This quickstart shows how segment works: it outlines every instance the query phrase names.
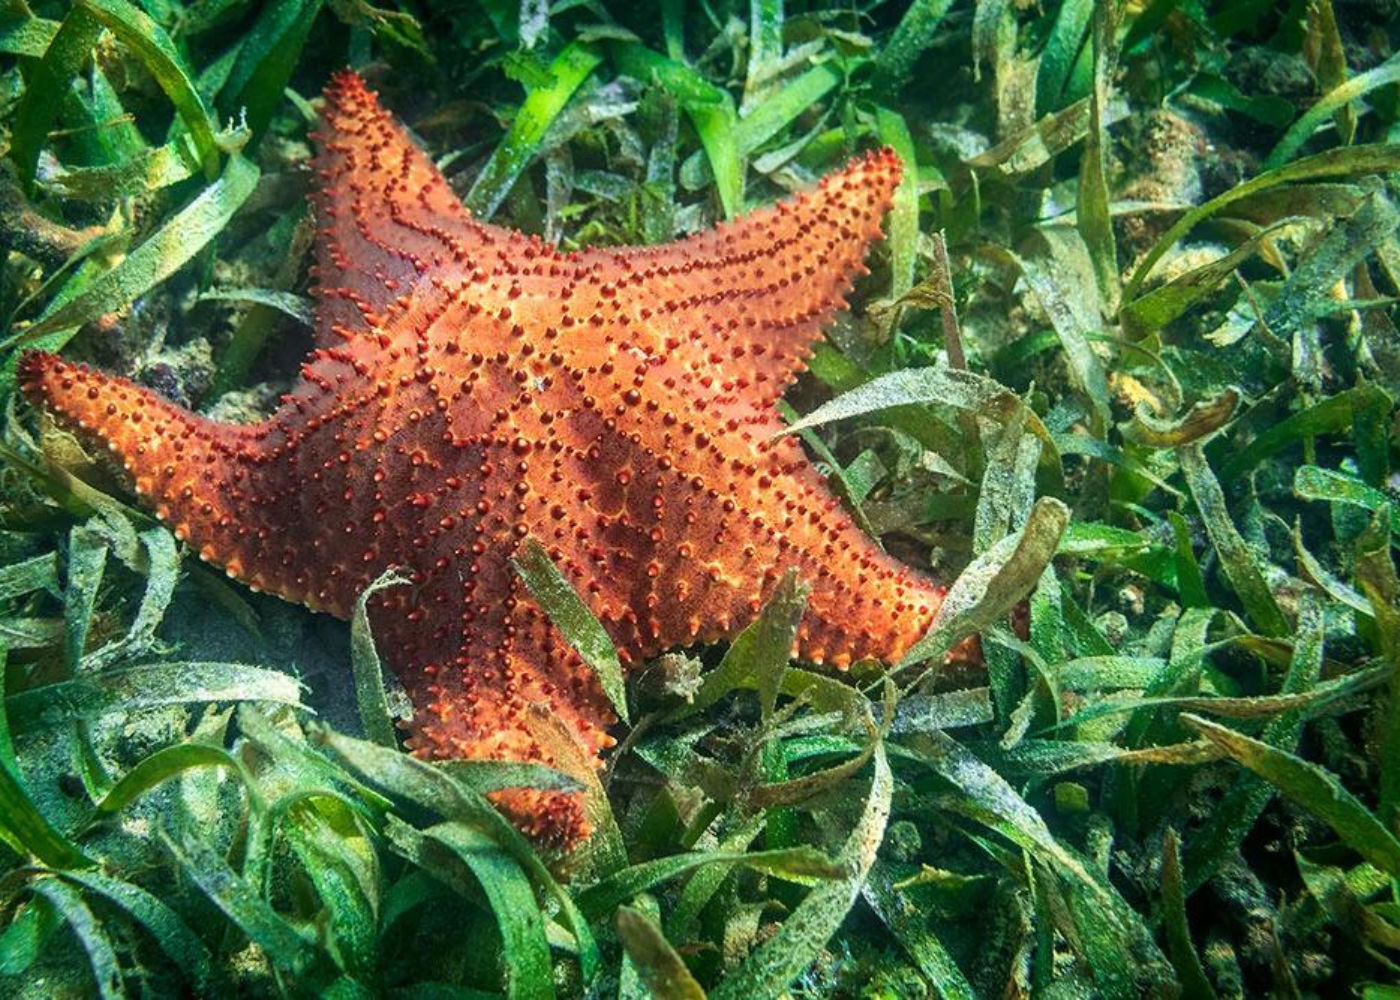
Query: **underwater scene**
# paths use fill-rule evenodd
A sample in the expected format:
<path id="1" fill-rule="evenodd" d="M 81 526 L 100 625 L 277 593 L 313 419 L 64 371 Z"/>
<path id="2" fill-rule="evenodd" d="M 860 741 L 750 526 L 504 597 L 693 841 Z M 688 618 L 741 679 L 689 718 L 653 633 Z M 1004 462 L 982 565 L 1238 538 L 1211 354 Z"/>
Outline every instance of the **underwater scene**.
<path id="1" fill-rule="evenodd" d="M 792 1000 L 1400 997 L 1400 0 L 0 0 L 0 997 Z"/>

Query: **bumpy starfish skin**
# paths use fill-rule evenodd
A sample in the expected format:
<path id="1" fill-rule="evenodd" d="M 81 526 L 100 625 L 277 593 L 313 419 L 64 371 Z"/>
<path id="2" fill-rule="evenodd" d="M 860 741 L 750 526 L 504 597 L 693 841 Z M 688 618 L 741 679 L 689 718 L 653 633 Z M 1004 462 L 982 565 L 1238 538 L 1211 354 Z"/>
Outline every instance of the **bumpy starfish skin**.
<path id="1" fill-rule="evenodd" d="M 596 755 L 614 742 L 605 729 L 616 720 L 594 677 L 524 589 L 508 560 L 528 535 L 540 539 L 632 664 L 672 647 L 728 638 L 753 619 L 784 570 L 794 566 L 812 589 L 795 653 L 842 667 L 856 659 L 897 660 L 925 630 L 940 602 L 940 589 L 883 553 L 851 521 L 780 421 L 773 404 L 801 369 L 879 232 L 902 167 L 889 149 L 865 156 L 796 198 L 670 246 L 561 253 L 536 239 L 476 221 L 357 76 L 345 72 L 328 86 L 318 158 L 318 345 L 294 390 L 272 418 L 248 427 L 211 422 L 134 385 L 44 353 L 27 354 L 21 368 L 22 391 L 90 443 L 111 449 L 140 497 L 205 559 L 253 587 L 347 618 L 359 592 L 391 565 L 406 569 L 412 584 L 381 590 L 371 601 L 374 635 L 416 705 L 408 744 L 422 756 L 554 761 L 533 733 L 528 705 L 541 701 Z M 578 796 L 510 790 L 496 799 L 528 833 L 567 847 L 587 833 Z"/>

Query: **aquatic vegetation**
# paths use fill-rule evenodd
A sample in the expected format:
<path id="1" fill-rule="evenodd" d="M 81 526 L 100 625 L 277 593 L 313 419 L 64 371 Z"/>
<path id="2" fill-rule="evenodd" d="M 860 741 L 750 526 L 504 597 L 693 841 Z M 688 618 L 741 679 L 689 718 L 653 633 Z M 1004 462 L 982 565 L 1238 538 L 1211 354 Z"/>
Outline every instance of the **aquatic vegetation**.
<path id="1" fill-rule="evenodd" d="M 0 176 L 0 388 L 7 406 L 0 432 L 0 991 L 8 995 L 905 996 L 1394 994 L 1400 931 L 1400 451 L 1397 206 L 1400 8 L 1351 0 L 1016 4 L 995 0 L 831 4 L 776 0 L 397 3 L 218 0 L 19 2 L 0 11 L 5 171 Z M 890 146 L 906 164 L 869 269 L 781 405 L 792 434 L 861 529 L 950 588 L 930 630 L 898 664 L 836 673 L 790 658 L 808 590 L 790 574 L 733 641 L 667 653 L 622 680 L 605 629 L 543 550 L 530 548 L 514 569 L 628 719 L 603 769 L 541 717 L 551 765 L 492 760 L 427 763 L 402 752 L 396 723 L 409 709 L 373 641 L 374 582 L 352 603 L 349 626 L 250 591 L 202 563 L 134 502 L 119 474 L 13 393 L 19 359 L 36 347 L 118 373 L 219 420 L 253 421 L 273 410 L 311 342 L 311 143 L 324 81 L 348 64 L 381 90 L 473 213 L 575 248 L 667 243 L 803 190 L 862 151 Z M 570 853 L 527 840 L 491 803 L 503 789 L 583 795 L 592 836 Z"/>

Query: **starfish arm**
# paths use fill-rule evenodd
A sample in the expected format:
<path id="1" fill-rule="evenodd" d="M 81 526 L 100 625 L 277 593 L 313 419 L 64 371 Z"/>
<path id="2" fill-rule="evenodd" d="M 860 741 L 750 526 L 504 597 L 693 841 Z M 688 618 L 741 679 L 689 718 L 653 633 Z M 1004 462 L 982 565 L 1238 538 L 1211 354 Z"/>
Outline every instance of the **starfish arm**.
<path id="1" fill-rule="evenodd" d="M 560 541 L 572 546 L 563 568 L 572 579 L 589 587 L 591 603 L 623 654 L 640 661 L 674 646 L 723 640 L 755 617 L 786 570 L 794 567 L 812 592 L 796 650 L 805 659 L 842 666 L 863 658 L 896 663 L 928 627 L 942 602 L 942 589 L 884 552 L 857 526 L 793 438 L 774 438 L 783 428 L 775 413 L 745 427 L 729 416 L 734 408 L 713 408 L 666 388 L 667 366 L 652 369 L 615 367 L 605 379 L 601 371 L 586 382 L 598 405 L 592 420 L 575 420 L 574 427 L 589 430 L 590 447 L 577 459 L 564 455 L 564 481 L 579 482 L 591 474 L 586 497 L 566 516 Z M 640 403 L 626 405 L 627 387 L 639 376 L 646 390 Z"/>
<path id="2" fill-rule="evenodd" d="M 349 484 L 360 469 L 349 458 L 374 445 L 374 425 L 384 411 L 414 406 L 412 395 L 382 397 L 359 355 L 371 352 L 374 342 L 362 342 L 353 349 L 318 351 L 303 369 L 303 380 L 272 419 L 253 425 L 222 424 L 197 415 L 128 380 L 101 373 L 44 352 L 26 353 L 19 367 L 19 386 L 31 403 L 45 408 L 87 445 L 107 454 L 125 473 L 135 493 L 199 555 L 250 586 L 346 618 L 358 592 L 382 570 L 372 496 L 357 495 Z"/>
<path id="3" fill-rule="evenodd" d="M 580 757 L 599 767 L 599 754 L 616 742 L 605 730 L 617 720 L 595 676 L 531 598 L 504 554 L 512 550 L 506 538 L 501 538 L 458 571 L 415 573 L 415 586 L 388 589 L 373 599 L 372 618 L 376 638 L 402 677 L 416 709 L 406 746 L 423 758 L 536 762 L 569 770 L 569 759 L 560 759 L 560 739 L 575 741 Z M 581 795 L 514 789 L 492 794 L 493 799 L 525 833 L 554 846 L 570 846 L 589 834 Z M 426 552 L 449 551 L 466 537 L 490 537 L 494 519 L 484 517 L 457 533 L 430 540 Z"/>
<path id="4" fill-rule="evenodd" d="M 321 347 L 381 325 L 382 316 L 429 276 L 454 270 L 469 273 L 515 251 L 525 238 L 473 219 L 438 170 L 353 71 L 335 75 L 326 89 L 321 129 L 313 135 L 320 148 L 313 164 L 319 180 L 314 198 L 319 234 L 315 272 L 318 302 L 316 336 Z"/>
<path id="5" fill-rule="evenodd" d="M 805 366 L 824 327 L 841 308 L 856 276 L 868 272 L 863 263 L 870 243 L 882 238 L 881 225 L 903 171 L 899 156 L 887 147 L 855 159 L 846 168 L 823 178 L 815 189 L 663 248 L 585 251 L 579 263 L 592 265 L 587 288 L 579 288 L 577 312 L 600 314 L 604 323 L 625 323 L 660 356 L 681 358 L 692 392 L 745 400 L 751 413 L 766 410 Z"/>
<path id="6" fill-rule="evenodd" d="M 226 470 L 254 447 L 250 429 L 209 421 L 124 378 L 110 376 L 43 351 L 31 351 L 21 358 L 17 374 L 19 387 L 29 401 L 50 411 L 61 425 L 77 434 L 85 445 L 101 450 L 124 469 L 136 494 L 166 522 L 182 540 L 213 539 L 227 516 L 222 503 L 213 503 L 227 486 Z M 220 551 L 206 543 L 199 552 L 207 560 L 219 559 L 234 577 L 242 574 L 242 563 L 237 551 Z"/>

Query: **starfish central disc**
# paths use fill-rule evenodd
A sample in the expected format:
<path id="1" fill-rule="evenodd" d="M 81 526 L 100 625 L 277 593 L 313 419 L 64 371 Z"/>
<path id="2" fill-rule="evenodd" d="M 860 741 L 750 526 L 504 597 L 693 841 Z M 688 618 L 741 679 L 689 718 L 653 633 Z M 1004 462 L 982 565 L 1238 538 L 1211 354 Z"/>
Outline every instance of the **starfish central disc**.
<path id="1" fill-rule="evenodd" d="M 891 200 L 902 167 L 889 149 L 866 155 L 793 199 L 668 246 L 561 253 L 538 239 L 476 221 L 358 77 L 344 72 L 328 86 L 317 160 L 317 345 L 298 384 L 268 421 L 246 426 L 213 423 L 128 382 L 36 351 L 21 361 L 22 391 L 90 443 L 114 452 L 139 496 L 204 558 L 253 587 L 347 618 L 359 593 L 388 567 L 404 568 L 411 582 L 375 593 L 370 605 L 375 636 L 416 706 L 408 745 L 423 757 L 554 761 L 532 730 L 530 706 L 544 702 L 595 757 L 614 742 L 606 730 L 616 720 L 596 680 L 523 587 L 509 561 L 525 537 L 538 538 L 608 631 L 627 664 L 671 648 L 730 637 L 753 619 L 783 573 L 794 567 L 812 591 L 795 652 L 805 659 L 842 666 L 860 658 L 894 662 L 924 633 L 942 591 L 883 552 L 854 525 L 796 442 L 785 436 L 775 405 L 848 291 Z M 521 790 L 497 793 L 496 800 L 527 833 L 567 847 L 587 834 L 579 796 Z"/>

